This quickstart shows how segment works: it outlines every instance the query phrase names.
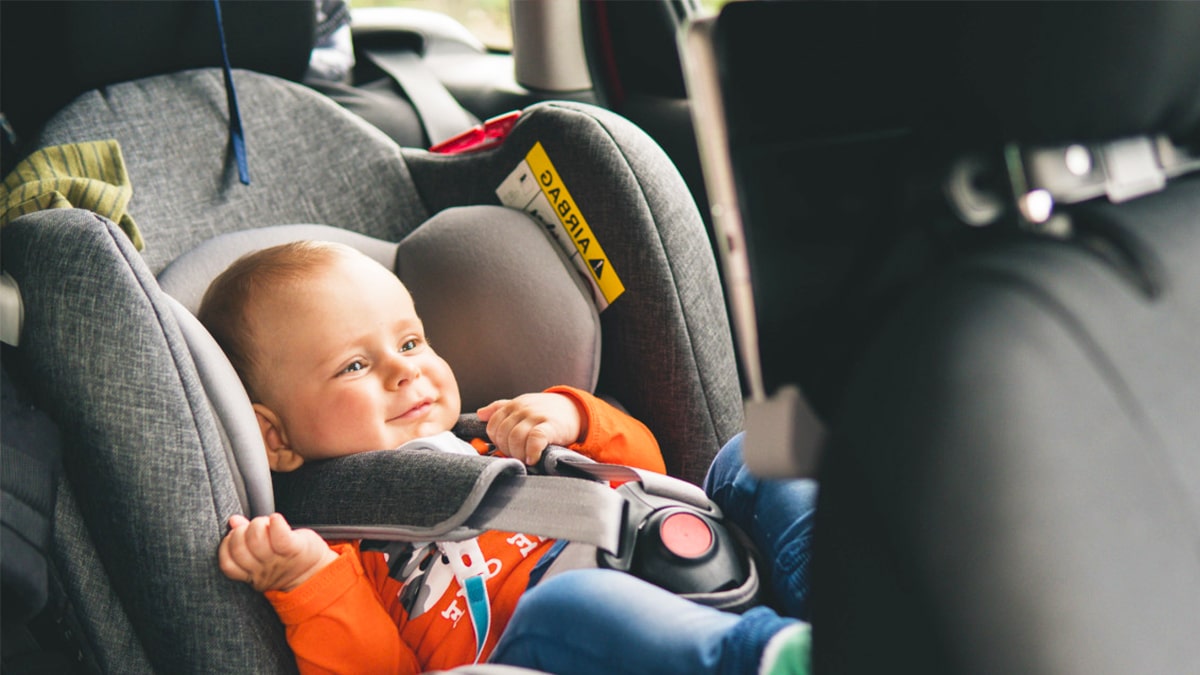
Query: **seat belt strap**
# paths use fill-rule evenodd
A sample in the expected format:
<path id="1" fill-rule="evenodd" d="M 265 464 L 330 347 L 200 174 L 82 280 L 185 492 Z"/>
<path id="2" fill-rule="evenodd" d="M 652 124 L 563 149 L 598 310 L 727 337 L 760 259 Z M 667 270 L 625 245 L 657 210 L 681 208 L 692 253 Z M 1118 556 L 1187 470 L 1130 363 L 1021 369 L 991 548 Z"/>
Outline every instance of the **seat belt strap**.
<path id="1" fill-rule="evenodd" d="M 543 467 L 551 475 L 577 476 L 608 483 L 614 486 L 629 482 L 639 482 L 647 493 L 675 500 L 702 509 L 708 509 L 711 502 L 702 488 L 682 480 L 653 472 L 626 466 L 600 463 L 572 450 L 558 446 L 550 446 L 543 453 Z"/>
<path id="2" fill-rule="evenodd" d="M 485 497 L 464 524 L 474 529 L 510 531 L 591 544 L 614 554 L 619 550 L 626 508 L 624 498 L 606 484 L 555 476 L 503 476 L 495 480 Z"/>
<path id="3" fill-rule="evenodd" d="M 389 75 L 403 91 L 416 110 L 431 146 L 436 145 L 480 124 L 479 120 L 463 108 L 424 62 L 422 56 L 412 51 L 391 51 L 385 52 L 368 50 L 363 52 L 367 59 Z"/>
<path id="4" fill-rule="evenodd" d="M 466 596 L 467 607 L 476 638 L 476 656 L 474 662 L 478 663 L 482 655 L 490 630 L 490 602 L 486 582 L 492 574 L 476 537 L 462 542 L 437 542 L 436 545 L 443 554 Z"/>

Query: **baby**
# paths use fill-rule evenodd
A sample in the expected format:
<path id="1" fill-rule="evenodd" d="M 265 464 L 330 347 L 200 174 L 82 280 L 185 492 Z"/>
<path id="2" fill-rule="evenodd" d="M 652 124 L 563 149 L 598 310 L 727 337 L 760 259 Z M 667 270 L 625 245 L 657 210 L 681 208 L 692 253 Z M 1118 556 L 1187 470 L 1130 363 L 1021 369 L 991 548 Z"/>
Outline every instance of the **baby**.
<path id="1" fill-rule="evenodd" d="M 259 251 L 237 261 L 213 282 L 202 301 L 199 317 L 228 355 L 250 395 L 273 471 L 288 472 L 310 462 L 366 451 L 396 448 L 409 441 L 449 431 L 460 415 L 460 394 L 452 369 L 430 346 L 408 290 L 392 272 L 352 248 L 324 242 L 296 242 Z M 446 668 L 487 658 L 538 563 L 548 556 L 555 542 L 517 533 L 488 532 L 467 543 L 406 547 L 407 565 L 353 542 L 330 545 L 310 530 L 293 530 L 279 513 L 250 520 L 235 514 L 218 553 L 224 574 L 265 592 L 287 626 L 288 639 L 303 670 L 328 668 L 368 672 Z M 496 451 L 534 464 L 549 444 L 564 445 L 595 459 L 664 472 L 664 464 L 655 438 L 643 424 L 587 393 L 565 386 L 491 403 L 478 411 Z M 462 618 L 465 604 L 459 593 L 463 581 L 449 563 L 447 551 L 464 549 L 484 562 L 491 631 L 482 641 Z"/>
<path id="2" fill-rule="evenodd" d="M 537 583 L 564 543 L 525 534 L 489 531 L 467 542 L 394 543 L 379 551 L 360 541 L 327 543 L 312 530 L 292 529 L 279 513 L 250 520 L 235 514 L 217 555 L 225 576 L 262 590 L 281 618 L 301 672 L 411 673 L 445 669 L 485 660 L 561 673 L 807 672 L 808 626 L 763 606 L 738 616 L 693 603 L 626 573 L 600 569 L 571 570 Z M 301 242 L 266 249 L 241 258 L 211 284 L 198 315 L 232 360 L 249 393 L 273 471 L 287 472 L 309 462 L 397 446 L 446 433 L 458 420 L 461 403 L 454 373 L 430 346 L 408 291 L 392 272 L 351 248 L 329 243 Z M 567 446 L 596 460 L 664 472 L 659 446 L 645 425 L 586 392 L 561 386 L 492 403 L 478 410 L 488 437 L 463 446 L 467 452 L 493 450 L 534 464 L 550 443 Z M 805 615 L 807 554 L 816 486 L 798 481 L 759 481 L 744 470 L 739 434 L 718 453 L 705 484 L 706 491 L 772 561 L 767 570 L 777 603 L 793 618 Z"/>

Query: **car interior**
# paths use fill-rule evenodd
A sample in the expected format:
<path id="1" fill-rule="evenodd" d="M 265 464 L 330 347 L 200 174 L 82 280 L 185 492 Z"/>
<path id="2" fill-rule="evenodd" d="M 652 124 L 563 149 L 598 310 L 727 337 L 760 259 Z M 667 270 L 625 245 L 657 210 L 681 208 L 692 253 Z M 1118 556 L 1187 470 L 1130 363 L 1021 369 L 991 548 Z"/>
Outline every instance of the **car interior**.
<path id="1" fill-rule="evenodd" d="M 261 594 L 224 578 L 213 561 L 229 515 L 279 512 L 328 536 L 461 539 L 490 528 L 528 531 L 628 553 L 632 511 L 671 502 L 720 519 L 697 486 L 717 449 L 745 429 L 747 465 L 769 477 L 816 477 L 820 486 L 812 577 L 813 673 L 1186 673 L 1200 665 L 1200 420 L 1200 272 L 1200 41 L 1200 4 L 1173 2 L 731 2 L 709 17 L 693 1 L 513 1 L 514 51 L 491 50 L 449 17 L 421 10 L 353 10 L 354 72 L 342 82 L 315 81 L 307 74 L 320 22 L 312 0 L 6 1 L 0 7 L 0 111 L 4 112 L 3 345 L 3 668 L 5 672 L 294 672 L 281 624 Z M 269 472 L 244 390 L 220 350 L 191 314 L 209 280 L 242 252 L 303 237 L 345 241 L 397 271 L 459 378 L 466 410 L 492 399 L 566 382 L 596 392 L 645 422 L 662 444 L 669 476 L 619 474 L 632 485 L 619 495 L 604 484 L 618 475 L 558 453 L 537 473 L 514 461 L 387 452 L 340 458 L 287 475 Z M 753 601 L 756 579 L 742 575 L 727 594 L 697 599 L 736 610 Z M 562 182 L 563 201 L 527 184 L 546 175 Z M 500 675 L 514 670 L 486 664 L 454 672 Z"/>

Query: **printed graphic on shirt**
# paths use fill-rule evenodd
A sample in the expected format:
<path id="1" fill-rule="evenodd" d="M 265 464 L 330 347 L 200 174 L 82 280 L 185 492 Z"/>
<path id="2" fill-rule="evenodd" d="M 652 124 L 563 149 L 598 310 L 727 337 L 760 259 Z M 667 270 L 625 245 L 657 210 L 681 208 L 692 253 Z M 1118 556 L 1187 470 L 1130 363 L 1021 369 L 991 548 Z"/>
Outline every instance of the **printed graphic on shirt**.
<path id="1" fill-rule="evenodd" d="M 453 573 L 434 574 L 435 570 L 447 566 L 438 564 L 441 553 L 433 544 L 415 546 L 411 544 L 398 542 L 385 542 L 386 546 L 381 549 L 388 558 L 389 576 L 403 584 L 398 599 L 410 619 L 420 616 L 433 607 L 445 592 L 453 579 Z"/>
<path id="2" fill-rule="evenodd" d="M 505 206 L 525 211 L 541 223 L 554 237 L 592 287 L 593 295 L 599 311 L 603 311 L 625 291 L 624 286 L 603 249 L 540 142 L 534 145 L 525 157 L 497 188 L 496 193 Z"/>
<path id="3" fill-rule="evenodd" d="M 390 576 L 403 585 L 397 597 L 410 621 L 440 607 L 440 615 L 455 627 L 468 612 L 465 592 L 456 578 L 450 561 L 436 543 L 417 543 L 386 541 L 363 541 L 361 550 L 382 552 L 387 562 Z M 528 557 L 544 540 L 538 536 L 519 533 L 505 533 L 502 547 L 490 546 L 486 560 L 485 582 L 504 572 L 506 560 L 511 564 Z"/>

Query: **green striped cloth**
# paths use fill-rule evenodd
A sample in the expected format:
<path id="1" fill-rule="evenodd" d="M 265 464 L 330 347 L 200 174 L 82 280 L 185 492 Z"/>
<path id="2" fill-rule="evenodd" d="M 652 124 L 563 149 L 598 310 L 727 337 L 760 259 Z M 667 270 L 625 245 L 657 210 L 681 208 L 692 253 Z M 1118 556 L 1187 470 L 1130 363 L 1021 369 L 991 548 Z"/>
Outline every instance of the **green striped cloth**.
<path id="1" fill-rule="evenodd" d="M 5 179 L 0 189 L 0 227 L 27 213 L 50 208 L 79 208 L 92 211 L 118 224 L 140 252 L 144 247 L 144 239 L 126 208 L 132 196 L 132 190 L 118 142 L 112 139 L 54 146 L 41 149 L 21 161 Z"/>

